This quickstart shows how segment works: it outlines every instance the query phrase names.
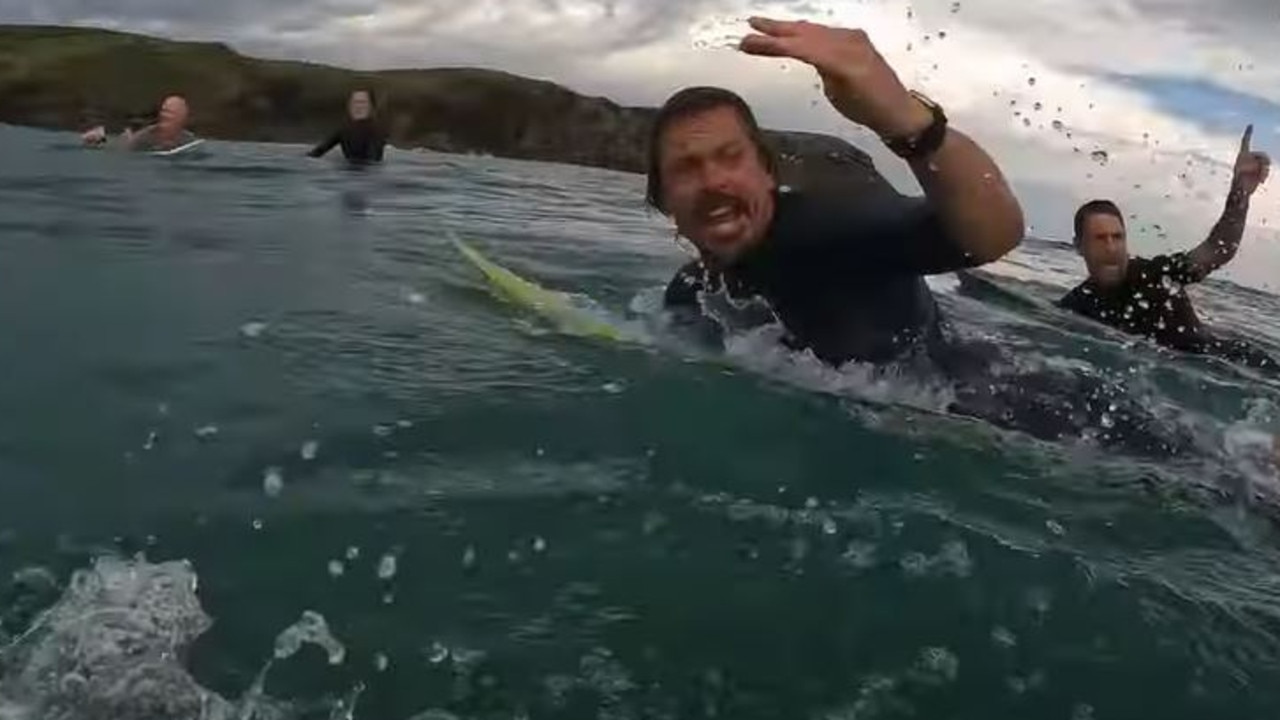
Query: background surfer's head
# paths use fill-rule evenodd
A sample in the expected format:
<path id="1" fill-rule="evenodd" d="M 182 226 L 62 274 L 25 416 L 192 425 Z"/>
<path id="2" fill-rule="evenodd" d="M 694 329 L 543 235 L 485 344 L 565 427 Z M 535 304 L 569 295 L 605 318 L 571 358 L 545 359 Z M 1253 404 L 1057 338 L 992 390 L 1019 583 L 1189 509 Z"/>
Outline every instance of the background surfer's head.
<path id="1" fill-rule="evenodd" d="M 1074 244 L 1085 261 L 1091 278 L 1103 286 L 1117 284 L 1124 280 L 1128 263 L 1127 238 L 1124 218 L 1118 206 L 1113 201 L 1097 199 L 1086 202 L 1077 210 L 1074 220 Z"/>
<path id="2" fill-rule="evenodd" d="M 748 104 L 733 92 L 717 87 L 694 87 L 681 90 L 667 100 L 654 119 L 649 140 L 647 204 L 673 218 L 679 233 L 692 241 L 703 254 L 729 262 L 764 237 L 773 215 L 773 192 L 776 188 L 776 160 Z"/>
<path id="3" fill-rule="evenodd" d="M 157 123 L 162 130 L 169 131 L 177 131 L 185 128 L 189 115 L 189 107 L 183 96 L 173 95 L 165 98 L 159 109 Z"/>
<path id="4" fill-rule="evenodd" d="M 348 115 L 353 120 L 362 120 L 367 119 L 372 116 L 375 106 L 375 102 L 372 92 L 366 89 L 359 89 L 352 92 L 348 101 Z"/>

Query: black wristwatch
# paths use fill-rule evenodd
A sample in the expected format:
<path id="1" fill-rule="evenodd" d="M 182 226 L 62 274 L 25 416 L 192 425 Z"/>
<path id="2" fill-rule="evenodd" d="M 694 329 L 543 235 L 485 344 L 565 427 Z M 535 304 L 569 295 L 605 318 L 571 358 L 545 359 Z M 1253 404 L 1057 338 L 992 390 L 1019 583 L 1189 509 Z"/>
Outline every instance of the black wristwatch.
<path id="1" fill-rule="evenodd" d="M 908 161 L 930 156 L 940 148 L 945 138 L 947 130 L 947 118 L 941 107 L 923 94 L 913 90 L 909 93 L 931 111 L 932 123 L 919 134 L 903 138 L 882 138 L 883 142 L 892 152 Z"/>

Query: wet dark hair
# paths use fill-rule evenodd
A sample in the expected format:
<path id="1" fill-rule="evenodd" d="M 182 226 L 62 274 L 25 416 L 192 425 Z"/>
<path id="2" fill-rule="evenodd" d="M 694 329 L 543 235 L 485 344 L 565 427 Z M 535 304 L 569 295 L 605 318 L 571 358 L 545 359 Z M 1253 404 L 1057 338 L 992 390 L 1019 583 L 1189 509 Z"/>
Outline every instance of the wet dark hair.
<path id="1" fill-rule="evenodd" d="M 666 131 L 675 121 L 722 107 L 729 107 L 734 110 L 743 124 L 767 171 L 776 177 L 777 161 L 750 107 L 739 95 L 723 88 L 707 86 L 697 86 L 683 89 L 671 96 L 658 111 L 651 125 L 648 146 L 646 203 L 661 212 L 666 213 L 662 200 L 663 189 L 660 164 L 662 140 Z"/>
<path id="2" fill-rule="evenodd" d="M 1123 227 L 1125 223 L 1124 217 L 1118 206 L 1113 201 L 1102 199 L 1095 199 L 1087 202 L 1080 206 L 1074 215 L 1074 229 L 1073 242 L 1078 248 L 1081 243 L 1085 223 L 1089 217 L 1100 214 L 1113 216 L 1118 219 Z"/>

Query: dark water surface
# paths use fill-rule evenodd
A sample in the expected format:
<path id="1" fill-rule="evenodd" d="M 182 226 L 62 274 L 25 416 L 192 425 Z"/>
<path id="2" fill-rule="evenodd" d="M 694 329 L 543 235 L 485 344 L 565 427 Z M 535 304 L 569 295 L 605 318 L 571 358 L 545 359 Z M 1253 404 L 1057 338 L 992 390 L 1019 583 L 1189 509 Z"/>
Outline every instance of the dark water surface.
<path id="1" fill-rule="evenodd" d="M 1055 445 L 902 406 L 931 407 L 931 387 L 818 368 L 751 336 L 733 344 L 729 364 L 702 362 L 656 343 L 638 349 L 567 337 L 495 301 L 445 238 L 453 230 L 527 277 L 587 295 L 616 317 L 645 312 L 682 256 L 663 220 L 643 211 L 641 178 L 575 168 L 443 155 L 395 153 L 386 168 L 360 173 L 299 157 L 299 148 L 208 143 L 205 157 L 158 159 L 65 149 L 68 137 L 0 127 L 0 690 L 0 718 L 306 717 L 409 718 L 1273 718 L 1280 712 L 1280 540 L 1268 504 L 1277 480 L 1252 461 L 1274 414 L 1276 384 L 1217 363 L 1172 357 L 1047 308 L 1076 262 L 1057 246 L 1034 242 L 1000 267 L 1025 304 L 957 295 L 952 278 L 935 280 L 959 332 L 997 340 L 1030 363 L 1109 368 L 1130 377 L 1134 395 L 1201 428 L 1221 450 L 1193 462 L 1155 463 L 1107 454 L 1078 441 Z M 1222 283 L 1196 292 L 1215 323 L 1280 341 L 1276 298 Z"/>

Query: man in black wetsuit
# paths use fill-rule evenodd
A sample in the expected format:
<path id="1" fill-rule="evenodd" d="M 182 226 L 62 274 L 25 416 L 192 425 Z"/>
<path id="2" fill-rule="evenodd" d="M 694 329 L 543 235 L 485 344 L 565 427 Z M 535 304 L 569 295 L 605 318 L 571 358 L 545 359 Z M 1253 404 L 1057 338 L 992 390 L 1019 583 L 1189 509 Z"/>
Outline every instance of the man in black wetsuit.
<path id="1" fill-rule="evenodd" d="M 382 162 L 387 135 L 375 120 L 375 103 L 371 92 L 364 90 L 357 90 L 351 94 L 348 104 L 348 122 L 307 154 L 311 157 L 321 157 L 340 144 L 346 161 L 354 163 Z"/>
<path id="2" fill-rule="evenodd" d="M 939 312 L 922 276 L 976 266 L 999 258 L 1017 246 L 1025 233 L 1021 208 L 993 160 L 975 142 L 949 126 L 941 109 L 922 95 L 908 91 L 863 32 L 808 23 L 752 18 L 749 24 L 758 32 L 743 39 L 741 50 L 752 55 L 795 58 L 816 68 L 832 106 L 852 122 L 868 127 L 909 163 L 925 192 L 925 198 L 779 191 L 773 160 L 750 108 L 737 95 L 719 88 L 688 88 L 677 93 L 662 107 L 651 131 L 648 203 L 674 219 L 677 231 L 696 245 L 701 259 L 681 269 L 668 288 L 665 303 L 680 320 L 701 324 L 699 294 L 724 287 L 733 297 L 763 296 L 788 333 L 788 345 L 808 350 L 834 366 L 851 360 L 878 363 L 895 360 L 935 339 Z"/>
<path id="3" fill-rule="evenodd" d="M 1081 206 L 1074 217 L 1074 242 L 1089 271 L 1089 277 L 1060 300 L 1059 306 L 1130 333 L 1145 336 L 1164 346 L 1181 351 L 1212 355 L 1261 369 L 1278 370 L 1280 366 L 1270 356 L 1245 341 L 1216 338 L 1203 327 L 1183 286 L 1201 281 L 1235 257 L 1244 233 L 1252 193 L 1268 178 L 1270 162 L 1268 155 L 1251 150 L 1252 124 L 1246 128 L 1235 164 L 1225 209 L 1207 238 L 1193 250 L 1145 258 L 1128 255 L 1125 223 L 1119 208 L 1109 200 L 1093 200 Z"/>
<path id="4" fill-rule="evenodd" d="M 955 342 L 943 331 L 941 313 L 923 277 L 981 265 L 1000 258 L 1019 244 L 1025 232 L 1021 208 L 993 160 L 976 143 L 949 126 L 941 109 L 921 95 L 908 91 L 862 31 L 753 18 L 753 33 L 740 46 L 747 54 L 798 59 L 816 68 L 830 103 L 845 117 L 872 130 L 907 161 L 925 192 L 924 199 L 850 188 L 782 190 L 775 176 L 775 161 L 748 105 L 732 91 L 698 86 L 675 93 L 657 113 L 650 134 L 647 202 L 674 220 L 678 232 L 696 245 L 700 258 L 680 269 L 665 291 L 665 305 L 678 332 L 718 344 L 726 324 L 732 325 L 754 305 L 737 301 L 765 300 L 765 321 L 777 317 L 786 333 L 785 342 L 835 367 L 851 361 L 925 371 L 955 381 L 956 396 L 949 410 L 1048 440 L 1081 436 L 1102 428 L 1099 440 L 1157 457 L 1195 444 L 1189 435 L 1169 428 L 1105 377 L 1040 370 L 1000 380 L 993 368 L 1012 365 L 996 345 Z"/>

